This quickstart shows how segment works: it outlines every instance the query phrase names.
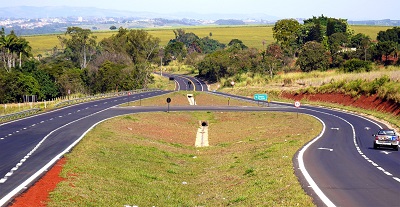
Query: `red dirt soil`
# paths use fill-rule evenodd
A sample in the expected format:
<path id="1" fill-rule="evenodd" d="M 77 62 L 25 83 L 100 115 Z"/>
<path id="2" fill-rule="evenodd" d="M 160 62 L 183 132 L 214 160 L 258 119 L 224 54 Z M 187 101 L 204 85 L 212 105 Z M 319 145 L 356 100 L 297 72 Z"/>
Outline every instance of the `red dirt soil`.
<path id="1" fill-rule="evenodd" d="M 62 158 L 37 182 L 32 186 L 25 192 L 15 199 L 10 206 L 13 207 L 45 207 L 48 201 L 49 197 L 49 193 L 55 189 L 57 184 L 64 179 L 59 176 L 63 166 L 66 162 L 66 158 Z"/>
<path id="2" fill-rule="evenodd" d="M 324 102 L 335 103 L 343 105 L 356 107 L 370 110 L 374 110 L 393 114 L 394 115 L 400 115 L 400 103 L 396 103 L 395 101 L 389 100 L 384 100 L 375 95 L 367 96 L 363 95 L 359 97 L 354 98 L 349 95 L 342 94 L 338 93 L 326 94 L 296 94 L 285 92 L 280 96 L 290 99 L 299 101 L 303 99 L 311 101 L 317 101 Z"/>
<path id="3" fill-rule="evenodd" d="M 348 95 L 335 93 L 333 94 L 295 94 L 284 92 L 282 95 L 282 97 L 294 100 L 299 100 L 306 99 L 312 101 L 317 101 L 335 103 L 357 107 L 366 109 L 382 111 L 383 112 L 391 113 L 395 115 L 400 115 L 400 104 L 393 101 L 386 101 L 381 99 L 376 96 L 362 96 L 358 98 L 353 98 Z M 49 197 L 49 192 L 55 189 L 56 185 L 64 179 L 59 176 L 63 166 L 66 162 L 65 158 L 58 161 L 51 170 L 46 173 L 43 177 L 24 193 L 15 199 L 12 203 L 12 207 L 29 207 L 33 206 L 38 207 L 44 207 L 48 201 Z"/>

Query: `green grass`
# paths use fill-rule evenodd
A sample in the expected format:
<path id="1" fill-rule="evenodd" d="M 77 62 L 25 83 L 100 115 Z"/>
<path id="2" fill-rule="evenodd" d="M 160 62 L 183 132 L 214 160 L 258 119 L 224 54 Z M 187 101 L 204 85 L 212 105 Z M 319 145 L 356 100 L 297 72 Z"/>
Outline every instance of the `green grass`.
<path id="1" fill-rule="evenodd" d="M 202 106 L 229 106 L 245 106 L 257 106 L 257 103 L 246 102 L 238 100 L 220 96 L 209 94 L 204 92 L 192 91 L 178 91 L 180 92 L 175 92 L 160 96 L 153 98 L 136 101 L 132 103 L 126 104 L 121 105 L 124 106 L 167 106 L 166 98 L 171 98 L 170 106 L 186 106 L 190 104 L 187 98 L 187 94 L 192 94 L 195 100 L 197 105 Z"/>
<path id="2" fill-rule="evenodd" d="M 170 91 L 171 90 L 175 90 L 175 83 L 174 81 L 170 81 L 169 78 L 155 74 L 153 74 L 154 79 L 154 83 L 151 84 L 147 87 L 150 88 L 158 89 L 162 90 L 166 90 Z"/>
<path id="3" fill-rule="evenodd" d="M 275 41 L 272 36 L 272 25 L 267 25 L 265 26 L 235 26 L 229 27 L 217 26 L 195 27 L 181 27 L 187 32 L 193 32 L 201 38 L 208 36 L 212 33 L 211 38 L 220 41 L 221 43 L 228 44 L 231 39 L 238 39 L 242 40 L 244 44 L 250 47 L 261 49 L 263 48 L 263 39 L 267 45 Z M 46 56 L 52 53 L 52 49 L 57 46 L 61 50 L 61 46 L 57 38 L 57 35 L 64 36 L 64 34 L 49 34 L 51 35 L 24 36 L 29 42 L 32 48 L 32 51 L 35 57 L 39 54 Z M 144 29 L 155 37 L 160 38 L 162 46 L 166 46 L 170 39 L 174 39 L 175 38 L 173 30 L 178 28 L 162 28 L 158 29 Z M 360 26 L 352 25 L 351 27 L 355 32 L 355 34 L 359 33 L 363 33 L 369 36 L 374 40 L 376 38 L 378 31 L 383 31 L 392 27 L 374 26 Z M 117 33 L 114 31 L 105 31 L 103 32 L 93 32 L 96 37 L 98 41 Z"/>
<path id="4" fill-rule="evenodd" d="M 320 132 L 322 126 L 318 121 L 308 115 L 299 115 L 298 119 L 294 113 L 261 112 L 189 112 L 185 113 L 151 113 L 122 116 L 102 123 L 89 133 L 67 157 L 67 163 L 64 167 L 62 175 L 66 180 L 60 183 L 51 196 L 48 206 L 122 206 L 126 205 L 151 206 L 313 206 L 312 199 L 306 195 L 293 172 L 292 158 L 297 150 Z M 199 119 L 209 119 L 210 147 L 198 148 L 193 147 Z M 290 127 L 296 124 L 296 128 Z"/>

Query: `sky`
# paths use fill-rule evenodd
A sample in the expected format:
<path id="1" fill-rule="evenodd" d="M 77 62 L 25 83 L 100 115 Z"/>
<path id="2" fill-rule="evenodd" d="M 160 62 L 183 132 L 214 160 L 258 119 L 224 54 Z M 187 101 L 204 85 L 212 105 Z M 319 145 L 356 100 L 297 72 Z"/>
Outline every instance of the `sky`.
<path id="1" fill-rule="evenodd" d="M 223 14 L 244 14 L 261 13 L 281 18 L 310 18 L 314 16 L 321 16 L 321 14 L 328 17 L 340 18 L 352 20 L 376 20 L 385 19 L 400 20 L 400 0 L 12 0 L 0 3 L 0 7 L 29 6 L 64 6 L 91 7 L 129 11 L 146 12 L 152 12 L 165 14 L 179 12 L 192 12 L 202 14 L 218 13 Z"/>

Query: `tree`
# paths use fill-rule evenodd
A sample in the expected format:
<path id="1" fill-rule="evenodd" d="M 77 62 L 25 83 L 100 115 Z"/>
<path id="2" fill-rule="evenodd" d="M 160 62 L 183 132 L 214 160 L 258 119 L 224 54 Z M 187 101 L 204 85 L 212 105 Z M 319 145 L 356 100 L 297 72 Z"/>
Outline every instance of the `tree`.
<path id="1" fill-rule="evenodd" d="M 39 93 L 38 100 L 47 100 L 58 97 L 60 94 L 59 89 L 57 85 L 54 80 L 52 80 L 50 75 L 43 70 L 35 70 L 37 71 L 33 72 L 33 77 L 40 83 L 39 90 L 40 91 Z"/>
<path id="2" fill-rule="evenodd" d="M 284 19 L 276 22 L 272 30 L 273 30 L 273 36 L 276 41 L 281 44 L 281 46 L 285 49 L 289 50 L 293 55 L 294 53 L 294 45 L 296 45 L 297 36 L 298 32 L 301 27 L 300 23 L 297 20 L 293 19 Z"/>
<path id="3" fill-rule="evenodd" d="M 62 38 L 62 41 L 71 52 L 69 55 L 74 62 L 78 62 L 81 69 L 86 68 L 89 61 L 91 61 L 92 57 L 95 53 L 96 45 L 96 36 L 92 35 L 91 30 L 87 29 L 83 29 L 79 27 L 68 27 L 65 35 L 69 37 Z"/>
<path id="4" fill-rule="evenodd" d="M 305 72 L 308 72 L 316 70 L 321 70 L 323 71 L 327 69 L 329 64 L 328 56 L 324 47 L 322 44 L 314 41 L 310 41 L 312 42 L 307 42 L 301 49 L 299 53 L 299 56 L 296 62 L 297 65 L 300 66 L 301 70 Z"/>
<path id="5" fill-rule="evenodd" d="M 140 63 L 147 62 L 152 58 L 157 56 L 155 49 L 159 47 L 160 40 L 150 35 L 144 30 L 127 30 L 120 27 L 118 34 L 114 35 L 110 38 L 102 42 L 103 47 L 106 51 L 115 52 L 122 52 L 129 55 L 131 59 L 134 64 Z"/>
<path id="6" fill-rule="evenodd" d="M 329 47 L 332 58 L 332 67 L 339 67 L 342 63 L 343 65 L 344 61 L 341 55 L 342 54 L 342 47 L 345 46 L 348 41 L 348 40 L 345 34 L 343 33 L 335 33 L 328 37 L 328 39 Z"/>
<path id="7" fill-rule="evenodd" d="M 196 66 L 199 70 L 199 75 L 203 77 L 212 82 L 219 81 L 221 77 L 225 77 L 227 74 L 228 69 L 230 61 L 230 60 L 228 52 L 224 51 L 216 51 L 216 52 L 206 55 L 206 57 Z"/>
<path id="8" fill-rule="evenodd" d="M 18 71 L 7 72 L 7 75 L 0 75 L 0 101 L 3 103 L 8 103 L 13 102 L 15 103 L 23 100 L 24 95 L 39 95 L 40 90 L 39 89 L 40 85 L 36 79 L 30 75 L 26 74 L 26 75 Z"/>
<path id="9" fill-rule="evenodd" d="M 12 31 L 10 35 L 5 35 L 4 30 L 4 28 L 3 28 L 0 39 L 0 45 L 1 53 L 4 65 L 4 69 L 5 68 L 7 72 L 10 72 L 13 64 L 13 57 L 16 47 L 17 37 Z"/>
<path id="10" fill-rule="evenodd" d="M 400 44 L 400 27 L 393 27 L 395 28 L 388 29 L 385 31 L 380 31 L 377 36 L 377 40 L 381 42 L 387 41 L 391 41 Z"/>
<path id="11" fill-rule="evenodd" d="M 336 33 L 347 33 L 347 20 L 341 19 L 329 18 L 327 24 L 326 33 L 328 37 Z"/>
<path id="12" fill-rule="evenodd" d="M 19 39 L 18 37 L 15 43 L 15 52 L 18 53 L 19 59 L 19 66 L 21 69 L 22 65 L 22 57 L 30 57 L 32 56 L 31 51 L 31 46 L 30 46 L 28 41 L 26 41 L 26 39 L 20 37 Z"/>
<path id="13" fill-rule="evenodd" d="M 228 45 L 231 49 L 232 50 L 236 49 L 243 50 L 248 48 L 241 40 L 237 39 L 232 39 L 228 44 Z"/>
<path id="14" fill-rule="evenodd" d="M 185 47 L 184 43 L 180 42 L 173 42 L 169 44 L 165 47 L 166 60 L 170 60 L 175 59 L 178 57 L 186 57 L 187 51 L 186 47 Z"/>
<path id="15" fill-rule="evenodd" d="M 397 43 L 396 43 L 392 41 L 386 41 L 382 42 L 378 42 L 377 47 L 377 49 L 379 53 L 382 57 L 383 54 L 385 57 L 385 63 L 386 65 L 389 64 L 389 56 L 397 50 Z"/>
<path id="16" fill-rule="evenodd" d="M 96 74 L 95 81 L 95 91 L 98 92 L 102 93 L 110 91 L 118 91 L 121 87 L 122 86 L 123 78 L 122 69 L 126 66 L 116 64 L 109 61 L 106 61 L 99 69 L 98 73 Z"/>
<path id="17" fill-rule="evenodd" d="M 277 44 L 269 44 L 267 48 L 263 55 L 264 56 L 263 59 L 267 66 L 270 77 L 272 79 L 274 74 L 282 64 L 283 62 L 282 57 L 283 59 L 283 52 L 281 47 Z"/>
<path id="18" fill-rule="evenodd" d="M 220 49 L 226 48 L 225 47 L 225 45 L 216 40 L 212 39 L 208 37 L 204 37 L 199 41 L 197 41 L 200 46 L 202 53 L 206 54 L 214 52 Z"/>
<path id="19" fill-rule="evenodd" d="M 325 32 L 320 23 L 317 20 L 317 23 L 308 23 L 303 25 L 299 30 L 298 35 L 298 39 L 297 41 L 299 45 L 302 45 L 307 42 L 311 41 L 322 42 L 324 38 L 324 34 Z"/>
<path id="20" fill-rule="evenodd" d="M 61 93 L 64 95 L 67 95 L 69 90 L 72 93 L 85 93 L 85 87 L 84 82 L 83 82 L 81 77 L 82 77 L 83 70 L 78 68 L 75 68 L 71 69 L 65 69 L 62 74 L 58 77 L 57 82 L 60 86 Z"/>
<path id="21" fill-rule="evenodd" d="M 364 53 L 364 61 L 368 60 L 367 59 L 367 52 L 371 45 L 371 38 L 368 36 L 364 34 L 360 33 L 357 34 L 351 37 L 350 42 L 350 47 L 354 47 L 358 49 L 361 49 Z"/>

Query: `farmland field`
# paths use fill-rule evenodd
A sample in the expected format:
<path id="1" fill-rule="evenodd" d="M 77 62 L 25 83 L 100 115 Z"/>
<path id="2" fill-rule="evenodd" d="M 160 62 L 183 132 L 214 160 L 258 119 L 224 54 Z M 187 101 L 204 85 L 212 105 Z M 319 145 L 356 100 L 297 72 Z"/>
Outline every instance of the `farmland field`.
<path id="1" fill-rule="evenodd" d="M 183 28 L 187 32 L 192 32 L 201 38 L 212 35 L 211 38 L 219 41 L 227 45 L 231 39 L 241 39 L 246 46 L 262 49 L 264 39 L 266 44 L 271 44 L 274 40 L 272 36 L 272 25 L 268 26 L 253 26 L 217 27 L 213 26 L 205 27 L 191 27 Z M 61 49 L 61 46 L 57 38 L 58 35 L 63 36 L 63 34 L 50 34 L 48 35 L 26 36 L 25 38 L 29 41 L 32 48 L 33 55 L 36 56 L 40 54 L 44 56 L 50 55 L 54 47 Z M 161 38 L 161 45 L 166 46 L 169 40 L 174 38 L 173 30 L 177 28 L 162 28 L 158 29 L 146 29 L 147 32 L 155 37 Z M 359 33 L 363 33 L 371 37 L 372 39 L 376 39 L 377 33 L 392 27 L 376 26 L 357 26 L 353 25 L 350 27 L 354 30 L 355 34 Z M 98 41 L 108 37 L 117 32 L 105 31 L 103 32 L 93 32 L 97 37 Z"/>

